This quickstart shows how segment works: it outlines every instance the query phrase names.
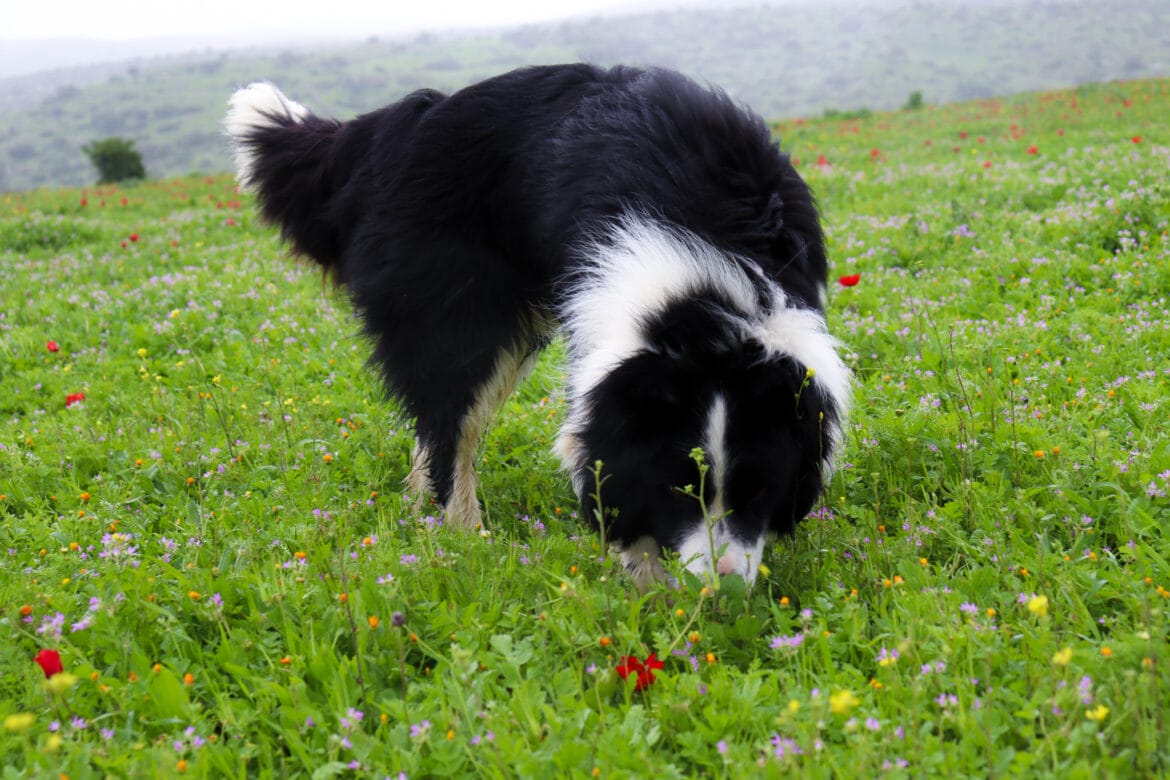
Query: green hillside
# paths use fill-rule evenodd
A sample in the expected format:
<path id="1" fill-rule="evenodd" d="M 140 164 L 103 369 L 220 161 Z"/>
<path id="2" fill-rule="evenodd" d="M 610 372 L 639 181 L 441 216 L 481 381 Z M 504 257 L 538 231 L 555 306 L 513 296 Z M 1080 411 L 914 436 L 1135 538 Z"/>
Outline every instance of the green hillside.
<path id="1" fill-rule="evenodd" d="M 1170 771 L 1170 343 L 1170 80 L 1147 80 L 845 119 L 788 120 L 777 128 L 822 204 L 833 264 L 828 317 L 857 383 L 846 443 L 826 497 L 792 537 L 772 546 L 751 592 L 737 576 L 704 584 L 670 563 L 684 585 L 639 596 L 585 524 L 548 447 L 564 414 L 562 349 L 555 344 L 496 422 L 480 453 L 483 534 L 452 531 L 401 491 L 413 443 L 407 422 L 383 396 L 344 298 L 326 289 L 317 270 L 293 261 L 226 174 L 0 195 L 0 624 L 0 764 L 6 777 L 557 778 L 1092 778 L 1165 777 Z"/>
<path id="2" fill-rule="evenodd" d="M 936 0 L 912 3 L 880 3 L 847 9 L 827 3 L 663 12 L 455 36 L 422 35 L 409 40 L 377 40 L 326 50 L 246 51 L 136 63 L 111 76 L 105 65 L 93 70 L 103 79 L 87 83 L 83 71 L 73 71 L 75 84 L 59 74 L 0 81 L 0 192 L 51 184 L 82 184 L 95 178 L 80 146 L 112 134 L 133 138 L 155 176 L 227 170 L 229 160 L 217 127 L 228 95 L 236 86 L 267 78 L 319 112 L 343 117 L 385 104 L 422 85 L 450 89 L 519 65 L 580 60 L 668 65 L 720 85 L 770 119 L 819 114 L 826 110 L 893 109 L 903 104 L 912 91 L 922 91 L 927 102 L 940 103 L 1084 83 L 1170 74 L 1170 5 L 1160 0 L 1064 0 L 1041 3 L 959 3 Z"/>

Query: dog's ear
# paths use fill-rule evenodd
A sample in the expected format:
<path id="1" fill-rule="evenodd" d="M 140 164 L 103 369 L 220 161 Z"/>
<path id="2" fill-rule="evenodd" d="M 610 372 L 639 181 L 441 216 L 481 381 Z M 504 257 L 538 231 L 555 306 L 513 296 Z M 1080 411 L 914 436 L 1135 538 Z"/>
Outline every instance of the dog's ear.
<path id="1" fill-rule="evenodd" d="M 697 364 L 708 363 L 712 358 L 725 359 L 743 348 L 744 342 L 735 319 L 729 312 L 729 307 L 721 303 L 698 299 L 690 299 L 673 304 L 650 324 L 645 333 L 649 352 L 680 363 Z"/>

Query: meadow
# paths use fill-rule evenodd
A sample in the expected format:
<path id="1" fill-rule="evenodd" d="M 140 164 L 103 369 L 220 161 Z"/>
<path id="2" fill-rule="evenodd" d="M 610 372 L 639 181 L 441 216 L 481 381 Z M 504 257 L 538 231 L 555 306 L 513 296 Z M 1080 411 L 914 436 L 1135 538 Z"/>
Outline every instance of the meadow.
<path id="1" fill-rule="evenodd" d="M 1155 777 L 1169 772 L 1170 419 L 1170 269 L 1170 80 L 1152 80 L 850 118 L 783 122 L 775 128 L 823 205 L 833 268 L 830 321 L 857 379 L 847 446 L 825 498 L 794 536 L 773 546 L 752 590 L 736 577 L 637 594 L 588 528 L 548 447 L 563 413 L 561 348 L 556 344 L 497 421 L 480 456 L 486 527 L 470 536 L 444 528 L 440 515 L 401 493 L 412 442 L 408 424 L 383 397 L 344 299 L 288 254 L 226 175 L 0 195 L 0 691 L 0 777 L 1045 777 Z"/>

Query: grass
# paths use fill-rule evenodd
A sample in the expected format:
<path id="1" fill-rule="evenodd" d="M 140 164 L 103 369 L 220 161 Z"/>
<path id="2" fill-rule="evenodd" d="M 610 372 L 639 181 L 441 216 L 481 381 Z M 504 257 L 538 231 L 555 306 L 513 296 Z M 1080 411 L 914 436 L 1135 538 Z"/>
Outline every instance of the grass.
<path id="1" fill-rule="evenodd" d="M 1170 81 L 1144 81 L 862 118 L 783 123 L 777 129 L 822 201 L 836 276 L 861 275 L 855 287 L 833 286 L 831 319 L 858 380 L 848 444 L 826 498 L 793 538 L 776 544 L 753 591 L 737 579 L 638 596 L 576 515 L 573 496 L 547 448 L 562 414 L 560 349 L 555 346 L 495 425 L 481 457 L 488 530 L 476 536 L 450 531 L 400 493 L 411 445 L 408 425 L 382 397 L 344 302 L 285 253 L 224 176 L 157 181 L 126 189 L 52 190 L 0 197 L 0 518 L 0 760 L 5 778 L 28 776 L 646 776 L 1153 776 L 1167 773 L 1170 438 L 1166 434 L 1170 333 L 1167 329 Z M 32 658 L 43 649 L 59 650 L 65 672 L 47 680 Z M 664 665 L 639 691 L 633 667 L 653 653 Z"/>

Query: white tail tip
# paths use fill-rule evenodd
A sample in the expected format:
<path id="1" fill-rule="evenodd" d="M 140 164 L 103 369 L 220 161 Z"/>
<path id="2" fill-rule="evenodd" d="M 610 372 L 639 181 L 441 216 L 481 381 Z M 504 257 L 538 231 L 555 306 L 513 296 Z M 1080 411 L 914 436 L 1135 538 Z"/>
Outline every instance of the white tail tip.
<path id="1" fill-rule="evenodd" d="M 252 183 L 257 154 L 247 141 L 255 130 L 280 126 L 282 119 L 301 121 L 313 114 L 306 107 L 288 98 L 274 85 L 259 81 L 236 91 L 229 100 L 229 109 L 224 120 L 224 129 L 233 142 L 237 179 L 242 189 L 248 189 Z"/>

